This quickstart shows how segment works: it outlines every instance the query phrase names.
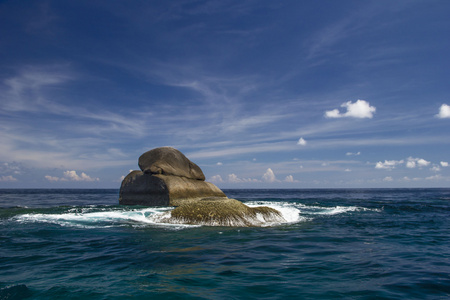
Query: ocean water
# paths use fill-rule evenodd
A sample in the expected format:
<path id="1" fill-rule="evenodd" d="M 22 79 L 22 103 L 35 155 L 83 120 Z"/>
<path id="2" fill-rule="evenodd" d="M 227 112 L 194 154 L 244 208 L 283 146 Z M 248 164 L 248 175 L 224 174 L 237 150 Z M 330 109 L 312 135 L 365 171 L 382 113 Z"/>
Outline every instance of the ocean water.
<path id="1" fill-rule="evenodd" d="M 253 206 L 264 205 L 279 209 L 283 215 L 283 221 L 254 227 L 193 226 L 181 224 L 165 224 L 162 220 L 170 214 L 171 207 L 131 207 L 118 205 L 118 190 L 0 190 L 0 299 L 450 299 L 450 189 L 322 189 L 318 190 L 224 190 L 228 196 Z"/>

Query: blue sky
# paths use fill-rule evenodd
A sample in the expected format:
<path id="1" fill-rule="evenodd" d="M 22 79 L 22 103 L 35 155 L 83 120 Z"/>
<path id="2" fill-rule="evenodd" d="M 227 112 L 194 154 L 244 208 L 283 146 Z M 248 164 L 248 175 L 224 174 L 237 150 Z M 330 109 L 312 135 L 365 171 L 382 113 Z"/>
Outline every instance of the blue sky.
<path id="1" fill-rule="evenodd" d="M 193 1 L 0 1 L 0 188 L 118 188 L 123 177 L 131 170 L 138 169 L 137 159 L 145 151 L 162 146 L 174 146 L 201 167 L 207 179 L 222 188 L 324 188 L 347 187 L 450 187 L 450 1 Z"/>

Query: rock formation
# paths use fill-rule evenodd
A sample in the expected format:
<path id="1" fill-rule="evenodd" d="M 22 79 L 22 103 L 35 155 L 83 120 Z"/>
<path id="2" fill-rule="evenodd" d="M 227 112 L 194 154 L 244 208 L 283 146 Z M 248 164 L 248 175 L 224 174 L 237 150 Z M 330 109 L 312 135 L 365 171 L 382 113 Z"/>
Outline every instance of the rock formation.
<path id="1" fill-rule="evenodd" d="M 141 171 L 137 170 L 129 173 L 122 182 L 119 197 L 119 204 L 126 205 L 161 206 L 176 206 L 168 219 L 163 222 L 224 226 L 251 226 L 259 223 L 283 221 L 281 213 L 274 209 L 267 207 L 250 207 L 235 199 L 230 199 L 215 185 L 205 181 L 205 177 L 201 169 L 178 150 L 170 147 L 161 147 L 149 151 L 141 155 L 138 162 Z"/>
<path id="2" fill-rule="evenodd" d="M 187 158 L 179 150 L 169 147 L 161 147 L 149 151 L 140 156 L 139 161 L 139 166 L 142 171 L 133 171 L 127 175 L 122 182 L 119 199 L 119 203 L 125 205 L 166 206 L 179 206 L 184 201 L 198 200 L 207 197 L 215 197 L 226 198 L 226 196 L 218 187 L 211 183 L 204 181 L 205 177 L 201 169 Z"/>

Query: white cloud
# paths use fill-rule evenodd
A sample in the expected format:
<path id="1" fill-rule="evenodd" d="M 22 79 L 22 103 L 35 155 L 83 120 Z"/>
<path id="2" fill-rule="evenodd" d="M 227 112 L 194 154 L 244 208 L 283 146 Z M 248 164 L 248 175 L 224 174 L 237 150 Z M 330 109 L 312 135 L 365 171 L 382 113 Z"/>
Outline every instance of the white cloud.
<path id="1" fill-rule="evenodd" d="M 440 163 L 442 167 L 448 167 L 449 165 L 449 163 L 447 162 L 441 161 Z"/>
<path id="2" fill-rule="evenodd" d="M 287 182 L 291 183 L 296 182 L 298 182 L 298 180 L 295 180 L 292 175 L 289 175 L 285 177 L 284 181 Z"/>
<path id="3" fill-rule="evenodd" d="M 14 182 L 18 180 L 14 177 L 10 175 L 4 175 L 6 176 L 1 176 L 0 178 L 0 182 Z"/>
<path id="4" fill-rule="evenodd" d="M 305 146 L 307 144 L 306 140 L 305 140 L 302 138 L 300 138 L 297 143 L 297 145 Z"/>
<path id="5" fill-rule="evenodd" d="M 221 176 L 219 175 L 216 175 L 212 176 L 209 180 L 210 182 L 217 183 L 223 182 L 223 180 Z"/>
<path id="6" fill-rule="evenodd" d="M 224 164 L 221 162 L 217 162 L 216 165 L 218 166 L 222 166 Z"/>
<path id="7" fill-rule="evenodd" d="M 441 170 L 440 167 L 441 166 L 435 165 L 430 169 L 433 171 L 437 172 Z"/>
<path id="8" fill-rule="evenodd" d="M 59 177 L 49 176 L 51 175 L 46 175 L 45 178 L 46 179 L 49 181 L 54 182 L 56 182 L 60 180 L 60 179 Z"/>
<path id="9" fill-rule="evenodd" d="M 83 171 L 79 176 L 74 169 L 71 171 L 69 170 L 66 171 L 65 170 L 62 177 L 56 177 L 48 175 L 45 176 L 45 179 L 52 182 L 61 181 L 83 181 L 88 182 L 99 181 L 99 178 L 95 178 L 91 177 L 85 173 Z"/>
<path id="10" fill-rule="evenodd" d="M 259 180 L 250 178 L 240 178 L 236 175 L 233 173 L 228 175 L 228 182 L 233 183 L 238 183 L 255 182 L 259 182 Z"/>
<path id="11" fill-rule="evenodd" d="M 409 157 L 407 160 L 406 167 L 411 168 L 415 168 L 416 166 L 420 168 L 425 167 L 431 164 L 429 163 L 431 162 L 424 160 L 426 159 L 418 158 Z"/>
<path id="12" fill-rule="evenodd" d="M 406 166 L 408 168 L 415 168 L 416 166 L 416 165 L 415 161 L 407 161 Z"/>
<path id="13" fill-rule="evenodd" d="M 338 109 L 333 109 L 335 110 L 327 111 L 325 112 L 325 116 L 328 118 L 337 118 L 342 117 L 342 116 L 339 111 Z"/>
<path id="14" fill-rule="evenodd" d="M 398 165 L 404 163 L 404 161 L 402 160 L 399 161 L 395 160 L 385 160 L 385 162 L 380 162 L 382 161 L 377 162 L 375 168 L 378 169 L 393 169 Z"/>
<path id="15" fill-rule="evenodd" d="M 82 172 L 81 175 L 78 175 L 75 170 L 70 171 L 68 170 L 63 173 L 64 178 L 65 178 L 71 181 L 99 181 L 99 178 L 93 178 L 86 174 L 87 173 Z"/>
<path id="16" fill-rule="evenodd" d="M 450 118 L 450 106 L 446 104 L 442 104 L 439 110 L 439 112 L 436 116 L 439 118 Z"/>
<path id="17" fill-rule="evenodd" d="M 233 174 L 229 174 L 228 177 L 228 182 L 235 183 L 242 182 L 242 180 L 237 177 L 237 174 L 236 176 L 233 172 Z"/>
<path id="18" fill-rule="evenodd" d="M 439 174 L 431 176 L 424 178 L 427 180 L 438 180 L 442 179 L 442 176 Z"/>
<path id="19" fill-rule="evenodd" d="M 264 173 L 262 177 L 263 181 L 268 182 L 276 182 L 277 180 L 275 175 L 271 168 L 268 168 L 266 172 Z"/>
<path id="20" fill-rule="evenodd" d="M 390 176 L 388 176 L 384 178 L 383 181 L 390 182 L 394 181 L 392 180 L 394 179 Z"/>
<path id="21" fill-rule="evenodd" d="M 362 153 L 361 152 L 357 152 L 355 153 L 351 152 L 347 152 L 346 155 L 349 156 L 358 156 Z"/>
<path id="22" fill-rule="evenodd" d="M 325 117 L 330 118 L 352 117 L 357 118 L 372 118 L 374 113 L 376 112 L 376 108 L 370 105 L 368 101 L 362 100 L 357 100 L 354 104 L 350 101 L 344 103 L 340 106 L 347 109 L 346 113 L 342 113 L 337 109 L 331 110 L 325 112 Z"/>
<path id="23" fill-rule="evenodd" d="M 348 168 L 343 171 L 347 172 L 351 172 L 351 169 Z"/>

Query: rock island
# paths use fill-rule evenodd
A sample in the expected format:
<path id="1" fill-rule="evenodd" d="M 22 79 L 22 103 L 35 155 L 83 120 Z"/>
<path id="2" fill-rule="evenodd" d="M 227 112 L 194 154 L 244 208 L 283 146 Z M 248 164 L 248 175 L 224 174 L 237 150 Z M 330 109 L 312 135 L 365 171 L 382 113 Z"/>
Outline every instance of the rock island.
<path id="1" fill-rule="evenodd" d="M 131 171 L 122 182 L 119 195 L 119 204 L 124 205 L 159 206 L 174 206 L 170 217 L 163 222 L 219 226 L 255 226 L 260 223 L 284 221 L 280 212 L 270 207 L 250 207 L 235 199 L 228 198 L 223 191 L 213 184 L 205 181 L 205 177 L 202 170 L 177 149 L 170 147 L 159 147 L 146 152 L 139 157 L 138 163 L 140 170 Z"/>

